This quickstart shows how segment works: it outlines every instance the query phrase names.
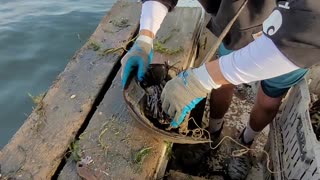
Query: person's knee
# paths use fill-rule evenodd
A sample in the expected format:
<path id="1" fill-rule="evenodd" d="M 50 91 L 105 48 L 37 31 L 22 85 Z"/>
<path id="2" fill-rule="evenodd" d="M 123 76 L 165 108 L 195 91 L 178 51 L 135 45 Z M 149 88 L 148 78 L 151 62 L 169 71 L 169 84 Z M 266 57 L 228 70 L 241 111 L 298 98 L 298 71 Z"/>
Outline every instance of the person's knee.
<path id="1" fill-rule="evenodd" d="M 283 96 L 275 97 L 271 97 L 265 94 L 261 88 L 260 87 L 258 94 L 256 102 L 257 107 L 258 107 L 262 110 L 266 112 L 271 112 L 269 113 L 276 112 L 277 112 L 281 103 L 282 97 Z"/>
<path id="2" fill-rule="evenodd" d="M 262 102 L 259 102 L 259 106 L 263 111 L 271 113 L 276 112 L 279 110 L 280 103 L 276 102 L 266 101 Z"/>

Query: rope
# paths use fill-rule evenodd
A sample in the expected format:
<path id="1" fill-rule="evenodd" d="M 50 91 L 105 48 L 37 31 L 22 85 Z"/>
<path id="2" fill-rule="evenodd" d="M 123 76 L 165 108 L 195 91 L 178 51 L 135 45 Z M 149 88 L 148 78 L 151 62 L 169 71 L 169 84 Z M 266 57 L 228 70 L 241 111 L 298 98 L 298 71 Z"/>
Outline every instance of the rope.
<path id="1" fill-rule="evenodd" d="M 207 133 L 209 138 L 208 137 L 210 149 L 214 150 L 218 148 L 226 139 L 228 139 L 241 147 L 243 149 L 231 151 L 233 152 L 230 154 L 234 157 L 239 157 L 243 155 L 248 153 L 250 151 L 258 153 L 261 152 L 266 155 L 267 161 L 267 169 L 271 174 L 275 174 L 283 172 L 283 170 L 277 171 L 275 171 L 271 170 L 270 165 L 270 158 L 269 154 L 265 150 L 261 150 L 249 148 L 240 143 L 236 140 L 229 136 L 224 136 L 215 147 L 212 147 L 212 143 L 213 141 L 211 139 L 210 132 L 207 130 L 203 128 L 202 128 L 198 125 L 193 117 L 192 117 L 188 119 L 188 121 L 193 120 L 193 121 L 198 128 L 192 130 L 188 130 L 188 134 L 189 132 L 193 132 L 192 133 L 191 137 L 197 140 L 204 136 L 204 132 L 206 132 Z"/>

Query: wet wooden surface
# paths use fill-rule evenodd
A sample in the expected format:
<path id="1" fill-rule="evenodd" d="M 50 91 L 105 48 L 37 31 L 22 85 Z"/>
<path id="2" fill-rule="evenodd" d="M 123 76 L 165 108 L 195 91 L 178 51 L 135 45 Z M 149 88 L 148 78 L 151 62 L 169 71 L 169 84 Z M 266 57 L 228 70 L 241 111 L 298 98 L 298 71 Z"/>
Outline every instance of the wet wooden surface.
<path id="1" fill-rule="evenodd" d="M 88 166 L 99 179 L 154 179 L 161 178 L 164 174 L 164 169 L 167 161 L 166 152 L 166 143 L 159 139 L 155 139 L 138 125 L 132 118 L 129 113 L 122 97 L 122 90 L 120 82 L 120 74 L 118 73 L 111 86 L 97 110 L 90 121 L 89 125 L 81 136 L 79 142 L 82 158 L 92 159 Z M 160 40 L 167 39 L 163 46 L 172 49 L 182 47 L 183 51 L 170 55 L 156 51 L 154 57 L 154 62 L 169 62 L 169 64 L 176 64 L 176 67 L 180 68 L 191 59 L 195 40 L 195 34 L 199 27 L 199 21 L 201 14 L 201 8 L 177 8 L 166 17 L 158 34 L 156 42 Z M 76 164 L 70 157 L 66 165 L 61 172 L 58 179 L 65 179 L 71 180 L 81 179 L 77 175 L 76 168 Z M 136 157 L 144 151 L 147 150 L 141 161 L 136 161 Z M 166 38 L 171 35 L 173 37 Z"/>
<path id="2" fill-rule="evenodd" d="M 204 25 L 204 14 L 202 14 L 201 8 L 189 7 L 177 7 L 174 11 L 168 14 L 164 20 L 155 40 L 154 44 L 155 48 L 155 55 L 152 63 L 167 63 L 172 66 L 179 69 L 186 69 L 189 65 L 191 61 L 195 58 L 196 49 L 199 40 L 199 36 Z M 161 43 L 165 41 L 163 47 L 173 50 L 181 49 L 181 52 L 170 55 L 157 51 L 156 45 L 159 41 Z M 173 73 L 171 70 L 171 76 Z"/>
<path id="3" fill-rule="evenodd" d="M 0 156 L 1 173 L 3 177 L 14 177 L 18 179 L 50 179 L 55 172 L 70 145 L 89 113 L 99 93 L 110 76 L 111 72 L 115 65 L 121 58 L 124 51 L 121 50 L 111 54 L 103 54 L 104 49 L 124 46 L 128 40 L 132 38 L 137 30 L 140 16 L 140 3 L 131 4 L 126 2 L 117 2 L 111 10 L 102 20 L 100 24 L 89 40 L 74 56 L 64 70 L 51 87 L 42 101 L 32 113 L 11 140 L 9 144 L 4 147 Z"/>

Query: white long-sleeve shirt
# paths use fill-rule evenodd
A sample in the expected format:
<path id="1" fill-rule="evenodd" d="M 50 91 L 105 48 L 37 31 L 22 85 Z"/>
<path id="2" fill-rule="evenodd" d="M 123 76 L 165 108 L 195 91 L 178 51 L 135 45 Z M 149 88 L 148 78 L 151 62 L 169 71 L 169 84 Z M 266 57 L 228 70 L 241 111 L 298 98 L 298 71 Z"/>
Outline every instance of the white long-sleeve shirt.
<path id="1" fill-rule="evenodd" d="M 220 57 L 219 62 L 221 71 L 226 80 L 235 85 L 271 78 L 299 69 L 299 67 L 294 64 L 284 55 L 281 52 L 272 41 L 264 35 L 261 36 L 246 46 L 226 56 Z M 163 20 L 168 12 L 167 7 L 156 1 L 148 1 L 143 3 L 140 24 L 140 30 L 143 29 L 149 30 L 156 34 L 160 27 Z M 213 82 L 209 74 L 204 66 L 194 70 L 195 73 L 203 85 L 208 88 L 217 88 L 217 84 Z"/>

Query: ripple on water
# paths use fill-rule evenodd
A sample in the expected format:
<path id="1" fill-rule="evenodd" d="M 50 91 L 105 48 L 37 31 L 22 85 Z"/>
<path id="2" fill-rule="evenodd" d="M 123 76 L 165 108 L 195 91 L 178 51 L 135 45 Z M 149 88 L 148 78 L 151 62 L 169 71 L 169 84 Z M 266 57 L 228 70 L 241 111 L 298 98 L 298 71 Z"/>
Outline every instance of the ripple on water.
<path id="1" fill-rule="evenodd" d="M 31 112 L 33 104 L 27 94 L 29 92 L 36 95 L 46 91 L 58 74 L 63 70 L 69 59 L 73 55 L 75 51 L 81 47 L 92 33 L 105 13 L 112 5 L 117 0 L 109 0 L 105 1 L 95 0 L 63 0 L 59 1 L 47 0 L 31 0 L 27 1 L 21 0 L 2 0 L 0 8 L 0 105 L 1 109 L 0 114 L 0 149 L 3 147 L 25 120 L 27 115 Z"/>

